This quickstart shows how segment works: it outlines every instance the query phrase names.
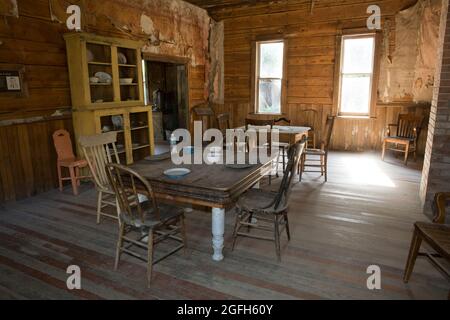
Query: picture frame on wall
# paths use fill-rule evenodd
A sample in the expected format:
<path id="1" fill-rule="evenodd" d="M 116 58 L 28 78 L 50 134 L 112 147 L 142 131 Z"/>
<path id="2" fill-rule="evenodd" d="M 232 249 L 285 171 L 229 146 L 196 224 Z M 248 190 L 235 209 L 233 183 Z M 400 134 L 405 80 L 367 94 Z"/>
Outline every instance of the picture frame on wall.
<path id="1" fill-rule="evenodd" d="M 13 64 L 0 64 L 0 97 L 12 97 L 21 98 L 28 97 L 28 88 L 25 79 L 25 66 L 21 65 Z"/>

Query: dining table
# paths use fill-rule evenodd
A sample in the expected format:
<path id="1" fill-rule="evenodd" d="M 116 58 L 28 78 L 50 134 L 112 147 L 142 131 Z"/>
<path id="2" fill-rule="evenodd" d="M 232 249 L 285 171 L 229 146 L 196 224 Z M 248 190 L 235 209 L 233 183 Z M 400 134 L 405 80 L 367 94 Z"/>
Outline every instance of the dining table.
<path id="1" fill-rule="evenodd" d="M 274 129 L 279 131 L 279 141 L 288 143 L 291 145 L 299 141 L 301 141 L 304 136 L 308 137 L 308 132 L 312 129 L 309 127 L 300 126 L 282 125 L 273 125 L 271 130 L 275 130 Z M 241 126 L 234 129 L 246 130 L 246 126 Z M 257 131 L 259 130 L 263 130 L 261 127 L 260 129 L 256 129 Z"/>
<path id="2" fill-rule="evenodd" d="M 212 216 L 212 244 L 213 252 L 212 259 L 219 262 L 224 258 L 223 253 L 226 209 L 232 207 L 238 198 L 249 189 L 257 185 L 264 176 L 272 170 L 272 163 L 276 155 L 269 156 L 258 159 L 257 164 L 240 167 L 235 167 L 224 164 L 188 164 L 174 165 L 171 157 L 157 161 L 141 160 L 129 166 L 149 182 L 156 198 L 168 202 L 183 205 L 195 205 L 210 208 Z M 173 168 L 188 169 L 190 173 L 178 178 L 170 177 L 164 173 Z"/>
<path id="3" fill-rule="evenodd" d="M 211 225 L 212 235 L 213 261 L 220 261 L 224 258 L 223 253 L 226 209 L 232 207 L 240 196 L 253 187 L 258 187 L 261 179 L 273 170 L 273 162 L 278 158 L 278 153 L 263 157 L 258 157 L 257 164 L 241 167 L 227 166 L 224 152 L 222 163 L 210 164 L 205 163 L 197 164 L 187 164 L 175 165 L 170 155 L 163 157 L 159 156 L 157 161 L 149 161 L 152 157 L 134 163 L 130 167 L 151 183 L 155 198 L 183 205 L 195 205 L 210 208 L 212 217 Z M 294 144 L 307 135 L 310 128 L 306 127 L 284 126 L 273 126 L 280 131 L 280 140 Z M 174 178 L 166 175 L 167 170 L 176 168 L 188 169 L 189 173 L 179 178 Z M 244 127 L 236 129 L 244 129 Z"/>

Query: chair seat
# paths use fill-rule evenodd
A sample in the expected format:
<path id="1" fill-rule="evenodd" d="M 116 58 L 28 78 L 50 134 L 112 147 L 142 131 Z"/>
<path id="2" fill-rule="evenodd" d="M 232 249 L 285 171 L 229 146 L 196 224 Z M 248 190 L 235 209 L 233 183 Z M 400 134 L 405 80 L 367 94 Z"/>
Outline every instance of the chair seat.
<path id="1" fill-rule="evenodd" d="M 442 255 L 448 259 L 450 259 L 450 225 L 446 225 L 433 223 L 420 222 L 416 222 L 415 226 L 431 246 L 435 249 Z"/>
<path id="2" fill-rule="evenodd" d="M 144 215 L 145 219 L 143 222 L 138 218 L 133 220 L 127 215 L 122 213 L 120 214 L 122 221 L 124 221 L 126 225 L 129 225 L 138 228 L 146 227 L 151 229 L 155 227 L 179 216 L 183 215 L 184 209 L 179 207 L 167 204 L 159 203 L 158 204 L 160 215 L 160 220 L 155 219 L 154 214 L 154 210 L 152 204 L 148 201 L 141 204 L 141 206 L 145 213 Z M 139 217 L 137 211 L 135 213 L 135 217 Z"/>
<path id="3" fill-rule="evenodd" d="M 269 207 L 274 201 L 278 194 L 275 192 L 259 189 L 250 189 L 243 195 L 239 199 L 237 205 L 238 209 L 250 212 L 254 212 L 257 211 L 262 212 L 279 213 L 284 212 L 286 208 L 281 207 L 276 210 Z"/>
<path id="4" fill-rule="evenodd" d="M 58 162 L 61 166 L 68 167 L 84 167 L 88 165 L 88 163 L 85 159 L 69 158 L 67 159 L 58 160 Z"/>
<path id="5" fill-rule="evenodd" d="M 413 138 L 404 137 L 394 136 L 386 136 L 385 139 L 387 141 L 395 141 L 406 142 L 404 143 L 409 142 L 414 142 L 415 139 Z"/>
<path id="6" fill-rule="evenodd" d="M 325 150 L 317 149 L 313 149 L 307 148 L 306 150 L 305 148 L 304 154 L 309 155 L 324 155 L 326 154 Z"/>

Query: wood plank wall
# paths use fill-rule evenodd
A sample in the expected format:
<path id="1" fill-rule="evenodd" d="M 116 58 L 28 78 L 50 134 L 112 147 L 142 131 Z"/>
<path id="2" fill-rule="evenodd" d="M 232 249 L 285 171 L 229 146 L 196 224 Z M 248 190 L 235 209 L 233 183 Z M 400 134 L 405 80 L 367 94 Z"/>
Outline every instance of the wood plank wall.
<path id="1" fill-rule="evenodd" d="M 336 40 L 337 33 L 343 28 L 356 28 L 365 27 L 368 15 L 367 8 L 374 1 L 360 0 L 315 0 L 315 6 L 311 14 L 311 1 L 298 2 L 262 3 L 251 8 L 243 7 L 212 12 L 213 16 L 224 20 L 225 30 L 224 40 L 225 62 L 225 108 L 232 113 L 234 126 L 242 125 L 247 114 L 254 111 L 251 102 L 251 42 L 261 36 L 284 37 L 287 41 L 287 78 L 288 82 L 287 103 L 283 111 L 296 124 L 302 124 L 299 111 L 303 109 L 316 109 L 321 116 L 320 123 L 324 124 L 326 115 L 331 114 L 333 98 Z M 427 116 L 430 108 L 412 107 L 407 103 L 388 106 L 377 106 L 376 119 L 337 119 L 331 148 L 341 150 L 358 150 L 379 149 L 387 124 L 396 122 L 399 112 L 411 112 Z M 394 15 L 400 10 L 412 5 L 416 0 L 383 0 L 377 2 L 381 9 L 383 20 L 391 19 L 392 36 L 389 40 L 391 50 L 395 49 L 395 22 Z M 419 144 L 419 151 L 423 154 L 427 130 L 423 130 Z"/>
<path id="2" fill-rule="evenodd" d="M 64 21 L 65 9 L 69 3 L 78 2 L 75 0 L 17 0 L 19 17 L 0 15 L 0 63 L 21 64 L 25 66 L 25 76 L 29 91 L 29 97 L 20 99 L 0 97 L 0 121 L 14 119 L 23 119 L 33 117 L 47 117 L 62 108 L 72 109 L 64 39 L 62 34 L 68 31 L 64 23 L 60 23 L 51 20 L 49 4 L 51 2 L 56 13 L 60 14 L 59 20 Z M 51 134 L 58 129 L 64 128 L 73 132 L 71 116 L 64 120 L 48 120 L 25 124 L 0 126 L 0 202 L 24 198 L 57 187 L 56 168 L 56 156 L 51 138 Z M 82 20 L 84 30 L 102 35 L 117 37 L 127 37 L 108 16 L 119 17 L 134 27 L 132 38 L 145 38 L 139 24 L 136 20 L 143 12 L 152 17 L 155 23 L 166 23 L 165 32 L 182 33 L 194 43 L 186 42 L 167 45 L 163 44 L 165 53 L 176 56 L 181 52 L 186 52 L 191 55 L 196 64 L 189 67 L 189 101 L 191 106 L 202 103 L 208 95 L 205 92 L 206 54 L 200 54 L 205 46 L 203 42 L 197 45 L 196 41 L 201 42 L 204 37 L 204 24 L 196 25 L 196 19 L 203 21 L 206 13 L 197 17 L 169 14 L 167 7 L 155 12 L 142 6 L 137 1 L 129 2 L 118 0 L 110 0 L 106 5 L 104 1 L 77 1 L 88 8 L 90 18 Z M 183 30 L 175 30 L 176 24 L 173 19 L 183 19 Z M 119 20 L 118 26 L 125 25 Z M 187 46 L 196 46 L 193 50 Z M 173 46 L 174 53 L 169 52 Z"/>

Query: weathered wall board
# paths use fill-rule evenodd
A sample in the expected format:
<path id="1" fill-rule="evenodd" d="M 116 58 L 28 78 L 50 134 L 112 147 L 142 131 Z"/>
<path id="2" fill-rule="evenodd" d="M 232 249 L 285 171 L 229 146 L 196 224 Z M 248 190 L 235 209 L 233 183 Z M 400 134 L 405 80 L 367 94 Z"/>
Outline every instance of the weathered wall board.
<path id="1" fill-rule="evenodd" d="M 189 105 L 194 106 L 205 101 L 208 97 L 208 78 L 210 73 L 209 50 L 209 39 L 210 19 L 206 11 L 181 0 L 114 0 L 102 1 L 80 0 L 1 0 L 0 5 L 0 63 L 24 65 L 26 82 L 28 86 L 28 97 L 20 98 L 0 96 L 0 120 L 4 124 L 13 119 L 24 119 L 44 117 L 42 121 L 30 124 L 25 121 L 19 125 L 11 125 L 0 127 L 1 158 L 0 200 L 13 200 L 40 192 L 56 186 L 56 175 L 55 152 L 50 140 L 52 131 L 61 128 L 71 128 L 71 121 L 44 120 L 58 109 L 71 109 L 71 100 L 64 39 L 63 34 L 67 32 L 66 21 L 67 17 L 66 8 L 71 4 L 80 5 L 82 14 L 82 30 L 100 35 L 145 40 L 144 52 L 185 58 L 189 60 Z M 17 161 L 16 157 L 21 157 L 22 161 Z M 33 162 L 27 163 L 27 157 Z"/>
<path id="2" fill-rule="evenodd" d="M 251 101 L 251 73 L 252 41 L 263 35 L 288 39 L 287 78 L 288 82 L 287 101 L 284 111 L 292 120 L 294 124 L 301 124 L 302 120 L 299 116 L 299 110 L 311 108 L 316 109 L 322 116 L 321 123 L 325 123 L 325 116 L 331 112 L 333 103 L 336 44 L 336 37 L 340 30 L 348 28 L 364 28 L 368 17 L 367 10 L 372 1 L 332 0 L 316 1 L 311 13 L 310 1 L 278 1 L 270 4 L 264 1 L 251 6 L 245 5 L 229 7 L 214 7 L 209 9 L 213 16 L 224 19 L 225 91 L 225 109 L 232 111 L 234 125 L 242 125 L 247 114 L 254 111 Z M 414 104 L 412 97 L 403 97 L 397 101 L 392 101 L 378 106 L 375 113 L 376 118 L 368 119 L 353 119 L 339 118 L 336 124 L 332 144 L 333 149 L 348 150 L 360 150 L 379 149 L 387 124 L 396 122 L 397 115 L 401 112 L 410 112 L 427 116 L 430 107 Z M 382 33 L 386 35 L 384 45 L 387 52 L 394 54 L 397 47 L 395 32 L 396 28 L 396 14 L 401 11 L 415 4 L 416 0 L 382 0 L 377 2 L 381 9 L 382 17 Z M 423 154 L 426 137 L 425 129 L 419 141 L 419 150 Z"/>

